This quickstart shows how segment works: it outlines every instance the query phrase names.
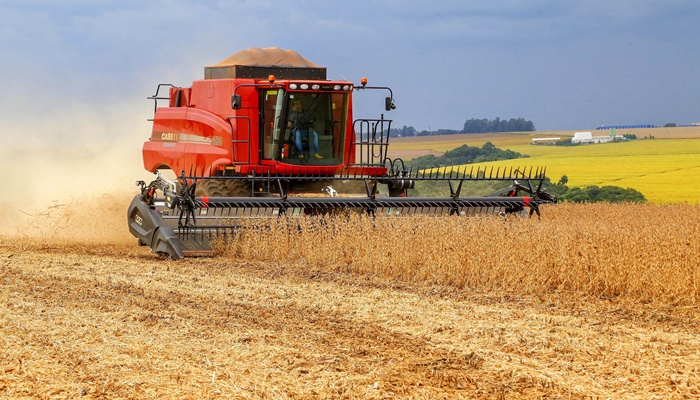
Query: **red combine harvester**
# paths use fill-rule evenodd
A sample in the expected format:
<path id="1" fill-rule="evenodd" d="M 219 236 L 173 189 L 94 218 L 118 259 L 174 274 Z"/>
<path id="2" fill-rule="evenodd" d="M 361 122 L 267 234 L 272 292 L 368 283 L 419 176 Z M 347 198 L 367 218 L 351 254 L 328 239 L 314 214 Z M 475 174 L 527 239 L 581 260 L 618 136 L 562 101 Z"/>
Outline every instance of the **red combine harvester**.
<path id="1" fill-rule="evenodd" d="M 276 48 L 254 48 L 239 52 L 219 63 L 205 68 L 205 79 L 194 81 L 191 87 L 178 87 L 167 84 L 159 85 L 154 96 L 155 108 L 151 138 L 143 146 L 144 168 L 158 175 L 152 183 L 136 182 L 142 189 L 128 208 L 129 231 L 153 251 L 178 259 L 188 255 L 209 254 L 213 251 L 209 242 L 210 236 L 233 233 L 240 218 L 293 216 L 327 214 L 343 210 L 355 210 L 373 215 L 399 215 L 422 214 L 468 215 L 488 213 L 521 213 L 526 207 L 539 214 L 539 205 L 557 202 L 554 197 L 541 190 L 545 169 L 448 169 L 437 171 L 405 168 L 402 160 L 387 158 L 391 119 L 353 119 L 353 92 L 368 90 L 385 90 L 384 109 L 388 112 L 395 108 L 393 93 L 390 88 L 368 86 L 365 77 L 358 86 L 348 81 L 326 80 L 326 68 L 312 63 L 293 51 Z M 508 181 L 508 187 L 490 195 L 481 197 L 460 197 L 463 182 L 477 180 Z M 443 198 L 408 196 L 418 181 L 442 181 L 449 184 L 451 196 Z M 160 170 L 172 170 L 177 179 L 167 179 Z M 167 96 L 161 93 L 166 88 Z"/>

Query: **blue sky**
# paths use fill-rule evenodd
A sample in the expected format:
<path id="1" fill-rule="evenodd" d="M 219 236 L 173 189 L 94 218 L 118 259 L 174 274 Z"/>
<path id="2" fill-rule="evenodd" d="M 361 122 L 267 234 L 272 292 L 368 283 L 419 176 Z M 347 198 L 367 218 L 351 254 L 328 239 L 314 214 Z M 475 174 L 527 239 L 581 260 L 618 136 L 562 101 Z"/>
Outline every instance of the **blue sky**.
<path id="1" fill-rule="evenodd" d="M 0 79 L 4 94 L 0 97 L 2 136 L 12 142 L 18 134 L 41 141 L 119 135 L 145 141 L 152 105 L 146 99 L 160 82 L 186 86 L 203 76 L 203 67 L 220 61 L 241 49 L 275 46 L 295 50 L 313 62 L 328 67 L 329 78 L 356 81 L 367 75 L 371 85 L 392 87 L 398 108 L 390 114 L 396 128 L 407 124 L 418 129 L 460 129 L 468 118 L 525 118 L 533 121 L 538 130 L 592 129 L 603 124 L 655 124 L 700 122 L 700 2 L 693 0 L 620 0 L 563 2 L 558 0 L 434 1 L 356 1 L 351 3 L 309 0 L 289 1 L 253 0 L 195 2 L 183 0 L 119 1 L 61 0 L 0 0 Z M 363 117 L 376 118 L 382 111 L 382 104 L 370 98 L 358 107 Z"/>

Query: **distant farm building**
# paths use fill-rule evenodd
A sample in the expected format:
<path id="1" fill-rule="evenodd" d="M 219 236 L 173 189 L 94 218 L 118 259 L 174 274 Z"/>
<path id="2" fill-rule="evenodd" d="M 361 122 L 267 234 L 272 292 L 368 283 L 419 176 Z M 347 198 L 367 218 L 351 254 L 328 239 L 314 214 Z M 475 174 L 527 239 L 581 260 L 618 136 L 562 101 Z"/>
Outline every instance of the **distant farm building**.
<path id="1" fill-rule="evenodd" d="M 591 132 L 576 132 L 571 140 L 572 144 L 601 143 L 612 142 L 618 140 L 625 140 L 621 137 L 616 136 L 615 132 L 615 128 L 611 128 L 611 134 L 606 136 L 593 136 Z"/>
<path id="2" fill-rule="evenodd" d="M 557 137 L 552 137 L 550 138 L 534 138 L 532 139 L 530 144 L 535 145 L 555 144 L 561 140 L 561 138 Z"/>

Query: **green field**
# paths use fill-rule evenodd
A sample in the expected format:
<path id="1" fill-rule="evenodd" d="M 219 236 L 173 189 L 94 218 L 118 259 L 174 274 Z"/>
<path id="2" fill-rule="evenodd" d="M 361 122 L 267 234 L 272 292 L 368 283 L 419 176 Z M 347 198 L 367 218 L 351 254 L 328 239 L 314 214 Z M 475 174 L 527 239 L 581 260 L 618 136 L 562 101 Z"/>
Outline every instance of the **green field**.
<path id="1" fill-rule="evenodd" d="M 555 183 L 564 175 L 568 176 L 568 187 L 595 185 L 600 186 L 611 185 L 639 190 L 650 201 L 656 203 L 700 203 L 700 188 L 696 181 L 700 174 L 700 138 L 639 139 L 625 142 L 572 146 L 530 145 L 531 137 L 546 137 L 542 133 L 520 134 L 456 135 L 453 139 L 448 136 L 399 139 L 392 142 L 390 156 L 409 158 L 419 155 L 421 151 L 443 152 L 463 145 L 480 146 L 489 141 L 498 147 L 529 155 L 530 158 L 478 164 L 500 166 L 546 166 L 548 177 Z"/>

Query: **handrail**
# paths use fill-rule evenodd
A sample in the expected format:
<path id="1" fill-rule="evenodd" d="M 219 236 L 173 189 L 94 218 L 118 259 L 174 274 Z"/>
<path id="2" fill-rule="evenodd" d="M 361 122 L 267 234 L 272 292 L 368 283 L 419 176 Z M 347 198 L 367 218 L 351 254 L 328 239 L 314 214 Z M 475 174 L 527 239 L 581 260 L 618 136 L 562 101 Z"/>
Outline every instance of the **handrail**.
<path id="1" fill-rule="evenodd" d="M 159 97 L 159 94 L 162 86 L 167 86 L 171 88 L 177 87 L 171 84 L 159 84 L 157 87 L 156 93 L 152 96 L 147 97 L 147 99 L 152 100 L 154 100 L 154 115 L 158 107 L 158 100 L 170 100 L 169 93 L 167 97 Z"/>
<path id="2" fill-rule="evenodd" d="M 351 149 L 355 149 L 357 156 L 359 153 L 359 159 L 351 166 L 382 166 L 384 165 L 389 143 L 389 134 L 392 120 L 385 120 L 383 113 L 380 119 L 358 119 L 353 122 Z"/>

